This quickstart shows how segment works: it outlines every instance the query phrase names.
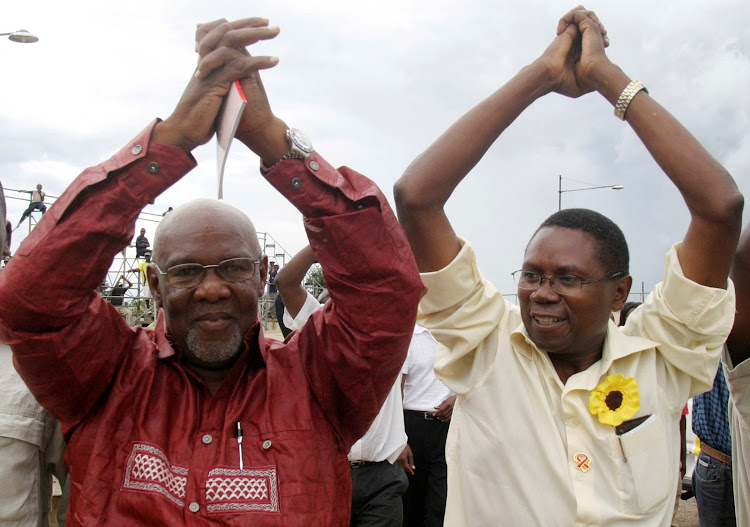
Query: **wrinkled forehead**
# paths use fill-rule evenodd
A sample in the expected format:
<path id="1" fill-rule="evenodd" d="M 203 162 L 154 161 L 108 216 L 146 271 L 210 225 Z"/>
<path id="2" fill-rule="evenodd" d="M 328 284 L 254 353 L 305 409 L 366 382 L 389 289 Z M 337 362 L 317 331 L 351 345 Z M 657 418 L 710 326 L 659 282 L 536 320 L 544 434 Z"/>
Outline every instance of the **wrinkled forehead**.
<path id="1" fill-rule="evenodd" d="M 238 210 L 228 206 L 216 206 L 214 202 L 210 202 L 205 206 L 185 206 L 177 209 L 162 220 L 157 230 L 155 244 L 159 264 L 167 264 L 174 259 L 213 263 L 232 257 L 251 257 L 256 258 L 260 256 L 260 247 L 254 227 L 247 216 Z"/>
<path id="2" fill-rule="evenodd" d="M 579 270 L 580 271 L 600 271 L 604 269 L 599 252 L 600 248 L 599 243 L 593 235 L 584 231 L 565 227 L 552 226 L 539 229 L 529 241 L 524 254 L 524 268 L 531 268 L 535 271 L 537 267 L 548 266 L 555 266 L 554 272 Z"/>

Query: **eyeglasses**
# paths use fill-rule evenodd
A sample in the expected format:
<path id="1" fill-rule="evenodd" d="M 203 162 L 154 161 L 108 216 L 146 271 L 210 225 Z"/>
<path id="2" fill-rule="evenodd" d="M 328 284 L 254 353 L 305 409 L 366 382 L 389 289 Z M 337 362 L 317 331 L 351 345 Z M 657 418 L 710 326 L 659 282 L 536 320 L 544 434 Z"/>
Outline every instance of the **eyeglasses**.
<path id="1" fill-rule="evenodd" d="M 215 265 L 203 265 L 196 263 L 188 263 L 175 265 L 163 271 L 154 263 L 159 273 L 167 276 L 167 282 L 169 286 L 180 289 L 195 287 L 201 283 L 205 276 L 207 268 L 215 268 L 217 275 L 224 280 L 228 282 L 240 282 L 248 280 L 254 276 L 260 260 L 253 260 L 250 258 L 232 258 L 221 262 Z"/>
<path id="2" fill-rule="evenodd" d="M 550 277 L 545 277 L 534 271 L 519 270 L 511 273 L 518 288 L 525 290 L 537 290 L 545 280 L 549 281 L 551 289 L 562 296 L 574 294 L 581 290 L 583 286 L 604 281 L 611 280 L 625 276 L 625 272 L 617 272 L 609 276 L 596 280 L 584 280 L 578 277 L 570 275 L 554 275 Z"/>

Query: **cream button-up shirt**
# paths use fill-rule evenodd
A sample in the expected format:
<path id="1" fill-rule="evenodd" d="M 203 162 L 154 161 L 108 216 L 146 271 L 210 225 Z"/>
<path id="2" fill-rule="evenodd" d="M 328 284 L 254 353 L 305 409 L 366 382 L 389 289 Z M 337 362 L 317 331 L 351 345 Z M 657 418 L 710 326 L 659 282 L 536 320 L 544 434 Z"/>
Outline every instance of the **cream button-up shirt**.
<path id="1" fill-rule="evenodd" d="M 724 358 L 724 370 L 730 394 L 728 411 L 732 436 L 732 467 L 736 520 L 738 526 L 750 525 L 750 359 L 747 359 L 734 367 L 727 351 Z"/>
<path id="2" fill-rule="evenodd" d="M 448 467 L 448 495 L 445 526 L 515 526 L 628 525 L 669 526 L 672 514 L 679 470 L 679 418 L 687 398 L 710 389 L 719 362 L 721 347 L 731 329 L 734 315 L 734 290 L 730 282 L 727 290 L 703 287 L 683 277 L 675 247 L 669 252 L 665 277 L 640 308 L 631 314 L 623 331 L 610 322 L 601 360 L 562 384 L 547 354 L 530 341 L 517 306 L 506 301 L 478 269 L 472 247 L 462 239 L 463 247 L 453 262 L 440 271 L 421 275 L 429 291 L 420 304 L 419 324 L 428 328 L 441 344 L 436 363 L 436 375 L 458 395 L 446 447 Z M 651 416 L 628 433 L 617 435 L 613 426 L 604 425 L 589 410 L 589 393 L 607 377 L 616 374 L 635 378 L 639 386 L 640 410 L 635 417 Z"/>

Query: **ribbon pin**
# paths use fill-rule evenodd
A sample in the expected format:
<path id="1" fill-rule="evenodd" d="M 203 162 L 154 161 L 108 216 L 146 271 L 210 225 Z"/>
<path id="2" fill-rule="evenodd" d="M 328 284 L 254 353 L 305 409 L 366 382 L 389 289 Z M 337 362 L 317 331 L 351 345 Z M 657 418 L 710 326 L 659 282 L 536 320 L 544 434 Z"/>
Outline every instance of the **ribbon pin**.
<path id="1" fill-rule="evenodd" d="M 581 452 L 577 452 L 573 458 L 576 463 L 576 468 L 584 472 L 588 472 L 591 468 L 592 460 L 585 454 Z"/>

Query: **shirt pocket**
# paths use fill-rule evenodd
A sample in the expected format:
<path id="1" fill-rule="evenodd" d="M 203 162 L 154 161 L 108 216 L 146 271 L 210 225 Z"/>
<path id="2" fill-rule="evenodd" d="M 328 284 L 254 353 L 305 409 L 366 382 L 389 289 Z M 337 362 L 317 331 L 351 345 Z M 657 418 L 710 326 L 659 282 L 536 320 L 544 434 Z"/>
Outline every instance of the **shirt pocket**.
<path id="1" fill-rule="evenodd" d="M 631 431 L 619 436 L 620 443 L 624 457 L 622 480 L 625 486 L 623 490 L 625 494 L 624 505 L 625 512 L 639 514 L 650 512 L 663 505 L 673 493 L 674 484 L 678 478 L 678 472 L 670 457 L 670 451 L 663 422 L 657 415 L 652 415 L 648 419 Z M 627 495 L 631 492 L 635 495 L 631 498 Z"/>

